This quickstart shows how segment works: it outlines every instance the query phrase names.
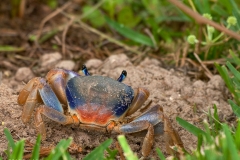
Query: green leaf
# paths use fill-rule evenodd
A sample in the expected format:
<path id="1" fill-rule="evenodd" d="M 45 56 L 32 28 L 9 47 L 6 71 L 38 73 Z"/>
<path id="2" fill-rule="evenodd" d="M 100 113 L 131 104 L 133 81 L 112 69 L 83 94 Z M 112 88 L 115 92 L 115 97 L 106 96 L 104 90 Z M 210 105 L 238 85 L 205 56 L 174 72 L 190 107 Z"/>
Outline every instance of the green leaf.
<path id="1" fill-rule="evenodd" d="M 240 60 L 232 50 L 229 51 L 229 52 L 232 57 L 233 62 L 237 65 L 240 65 Z"/>
<path id="2" fill-rule="evenodd" d="M 6 45 L 2 46 L 0 46 L 0 52 L 21 52 L 25 50 L 25 48 L 23 47 L 17 47 Z"/>
<path id="3" fill-rule="evenodd" d="M 166 159 L 164 155 L 158 147 L 156 150 L 158 155 L 161 160 L 165 160 Z"/>
<path id="4" fill-rule="evenodd" d="M 49 0 L 47 1 L 46 1 L 48 6 L 52 9 L 55 9 L 57 7 L 58 3 L 58 1 L 56 0 Z"/>
<path id="5" fill-rule="evenodd" d="M 111 160 L 114 159 L 115 159 L 118 152 L 118 150 L 112 150 L 108 148 L 106 150 L 108 153 L 110 155 L 105 158 Z"/>
<path id="6" fill-rule="evenodd" d="M 214 103 L 214 115 L 213 113 L 214 120 L 214 124 L 215 132 L 219 133 L 217 132 L 221 130 L 221 126 L 218 114 L 217 107 Z"/>
<path id="7" fill-rule="evenodd" d="M 87 18 L 93 26 L 97 27 L 101 27 L 105 24 L 105 20 L 102 13 L 101 14 L 100 10 L 96 9 L 97 10 L 92 10 L 92 6 L 86 5 L 83 7 L 83 11 L 84 15 L 86 15 L 85 19 L 86 18 Z"/>
<path id="8" fill-rule="evenodd" d="M 147 9 L 148 13 L 152 14 L 154 17 L 155 18 L 162 16 L 161 13 L 161 9 L 160 11 L 161 7 L 161 4 L 159 0 L 149 0 L 151 1 L 147 0 L 141 0 L 141 1 L 146 9 Z"/>
<path id="9" fill-rule="evenodd" d="M 204 9 L 204 13 L 208 13 L 211 14 L 210 6 L 209 1 L 210 0 L 202 0 L 203 3 L 201 7 Z"/>
<path id="10" fill-rule="evenodd" d="M 227 146 L 230 153 L 231 159 L 236 159 L 236 160 L 240 158 L 238 154 L 237 148 L 236 147 L 232 136 L 228 126 L 225 124 L 223 124 L 223 128 L 226 138 L 227 142 Z"/>
<path id="11" fill-rule="evenodd" d="M 203 137 L 200 133 L 198 136 L 198 140 L 197 149 L 200 153 L 201 149 L 203 142 Z"/>
<path id="12" fill-rule="evenodd" d="M 31 160 L 35 160 L 39 159 L 40 144 L 41 137 L 42 136 L 38 135 L 36 142 L 34 146 L 31 158 Z"/>
<path id="13" fill-rule="evenodd" d="M 108 24 L 109 25 L 118 32 L 124 36 L 132 40 L 141 44 L 142 44 L 146 45 L 151 46 L 153 47 L 154 45 L 151 39 L 151 38 L 148 37 L 142 34 L 130 29 L 130 28 L 125 27 L 125 26 L 114 21 L 107 17 L 105 17 L 106 21 Z"/>
<path id="14" fill-rule="evenodd" d="M 102 144 L 97 147 L 85 157 L 84 156 L 83 160 L 103 160 L 104 158 L 104 151 L 109 147 L 112 142 L 112 139 L 107 139 L 109 140 L 104 141 Z"/>
<path id="15" fill-rule="evenodd" d="M 41 37 L 40 38 L 38 41 L 39 44 L 41 44 L 46 41 L 53 37 L 54 36 L 58 33 L 58 29 L 54 29 L 52 30 L 51 30 L 45 34 Z"/>
<path id="16" fill-rule="evenodd" d="M 66 151 L 69 146 L 70 146 L 72 139 L 73 138 L 70 138 L 66 140 L 61 140 L 57 145 L 51 152 L 50 155 L 45 159 L 48 160 L 59 160 L 62 155 L 63 157 L 66 156 L 67 152 L 68 151 Z"/>
<path id="17" fill-rule="evenodd" d="M 232 12 L 235 17 L 236 17 L 237 21 L 238 28 L 240 28 L 240 15 L 239 10 L 237 6 L 238 6 L 235 2 L 234 0 L 229 0 L 230 4 L 231 2 Z"/>
<path id="18" fill-rule="evenodd" d="M 192 124 L 184 120 L 179 117 L 176 117 L 176 120 L 179 124 L 180 125 L 194 135 L 197 136 L 200 134 L 202 135 L 206 135 L 206 132 L 205 132 L 199 128 L 198 128 Z"/>
<path id="19" fill-rule="evenodd" d="M 15 147 L 13 150 L 13 151 L 10 157 L 8 158 L 11 159 L 23 159 L 24 147 L 24 140 L 19 140 L 21 141 L 16 142 Z"/>
<path id="20" fill-rule="evenodd" d="M 134 154 L 127 142 L 127 141 L 124 135 L 119 135 L 117 138 L 122 148 L 126 159 L 129 160 L 138 160 L 137 156 L 135 155 L 137 154 Z"/>
<path id="21" fill-rule="evenodd" d="M 215 65 L 218 71 L 225 82 L 225 83 L 227 86 L 229 90 L 233 95 L 234 93 L 234 97 L 238 105 L 239 103 L 240 105 L 240 94 L 235 92 L 235 88 L 232 81 L 229 76 L 228 73 L 228 71 L 226 67 L 224 66 L 220 67 L 216 62 Z"/>
<path id="22" fill-rule="evenodd" d="M 226 64 L 229 69 L 238 80 L 239 82 L 240 80 L 240 73 L 233 67 L 231 63 L 227 61 Z"/>
<path id="23" fill-rule="evenodd" d="M 4 133 L 7 139 L 9 144 L 12 149 L 13 151 L 15 147 L 15 145 L 14 141 L 10 132 L 7 128 L 4 128 Z"/>
<path id="24" fill-rule="evenodd" d="M 237 147 L 238 150 L 240 150 L 240 119 L 238 119 L 238 123 L 235 134 L 235 143 Z"/>
<path id="25" fill-rule="evenodd" d="M 228 101 L 231 106 L 233 111 L 236 115 L 236 116 L 240 118 L 240 107 L 235 104 L 232 100 L 228 100 Z"/>
<path id="26" fill-rule="evenodd" d="M 120 24 L 124 24 L 127 27 L 131 28 L 135 27 L 140 21 L 142 19 L 138 16 L 133 14 L 132 8 L 129 6 L 125 6 L 127 7 L 121 8 L 123 9 L 119 11 L 117 15 L 117 19 Z"/>
<path id="27" fill-rule="evenodd" d="M 229 14 L 226 10 L 222 8 L 222 6 L 216 3 L 215 3 L 212 8 L 212 9 L 216 14 L 226 17 L 230 16 L 229 15 Z"/>

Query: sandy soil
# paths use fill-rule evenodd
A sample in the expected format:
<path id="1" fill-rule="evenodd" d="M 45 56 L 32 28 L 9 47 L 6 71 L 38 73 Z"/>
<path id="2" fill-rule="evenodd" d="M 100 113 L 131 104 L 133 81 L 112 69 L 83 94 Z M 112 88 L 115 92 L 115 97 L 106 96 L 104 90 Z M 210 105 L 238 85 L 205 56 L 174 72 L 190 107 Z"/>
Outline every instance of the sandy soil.
<path id="1" fill-rule="evenodd" d="M 203 112 L 213 108 L 213 104 L 217 105 L 220 117 L 223 120 L 232 113 L 231 109 L 227 102 L 227 95 L 229 95 L 221 78 L 217 75 L 213 77 L 210 81 L 206 82 L 199 80 L 193 80 L 181 73 L 177 72 L 172 69 L 168 70 L 161 68 L 161 63 L 156 60 L 147 58 L 137 66 L 134 66 L 124 54 L 110 56 L 110 57 L 103 62 L 98 61 L 98 65 L 95 64 L 96 60 L 91 60 L 85 63 L 89 67 L 89 71 L 93 74 L 108 76 L 117 79 L 122 70 L 127 70 L 128 76 L 124 82 L 134 88 L 141 86 L 149 89 L 151 94 L 149 99 L 153 100 L 153 104 L 159 104 L 164 107 L 164 112 L 170 119 L 173 125 L 178 132 L 182 139 L 186 148 L 190 151 L 196 147 L 197 138 L 185 130 L 177 124 L 175 118 L 178 116 L 200 127 L 202 126 L 202 122 L 208 116 Z M 7 142 L 3 132 L 3 128 L 8 128 L 16 141 L 22 138 L 26 139 L 34 143 L 36 136 L 35 128 L 32 122 L 27 125 L 23 124 L 20 119 L 22 110 L 18 105 L 16 100 L 18 95 L 19 90 L 23 87 L 23 83 L 15 80 L 15 77 L 8 79 L 3 79 L 0 88 L 0 156 L 4 156 L 3 152 L 7 147 Z M 63 126 L 46 118 L 44 119 L 47 130 L 47 139 L 41 143 L 44 146 L 54 145 L 58 143 L 60 139 L 71 137 L 73 137 L 75 143 L 82 145 L 85 148 L 83 153 L 75 155 L 73 156 L 78 159 L 83 157 L 106 139 L 113 138 L 116 142 L 116 135 L 103 134 L 96 131 L 85 131 L 75 126 Z M 137 153 L 140 158 L 141 148 L 143 137 L 137 137 L 128 135 L 127 138 L 133 151 Z M 156 157 L 156 148 L 159 147 L 165 152 L 165 142 L 162 136 L 160 136 L 155 138 L 155 143 L 150 157 Z"/>

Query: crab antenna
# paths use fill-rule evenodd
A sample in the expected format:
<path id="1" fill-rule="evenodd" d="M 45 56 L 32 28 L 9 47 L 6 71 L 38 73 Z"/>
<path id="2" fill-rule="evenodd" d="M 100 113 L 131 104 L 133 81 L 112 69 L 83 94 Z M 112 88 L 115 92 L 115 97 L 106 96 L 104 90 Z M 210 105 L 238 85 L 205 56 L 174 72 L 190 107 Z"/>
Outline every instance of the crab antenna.
<path id="1" fill-rule="evenodd" d="M 82 67 L 82 71 L 85 76 L 90 76 L 90 75 L 86 66 L 83 64 Z"/>
<path id="2" fill-rule="evenodd" d="M 120 76 L 117 80 L 117 81 L 121 82 L 126 78 L 127 74 L 126 70 L 123 70 Z"/>

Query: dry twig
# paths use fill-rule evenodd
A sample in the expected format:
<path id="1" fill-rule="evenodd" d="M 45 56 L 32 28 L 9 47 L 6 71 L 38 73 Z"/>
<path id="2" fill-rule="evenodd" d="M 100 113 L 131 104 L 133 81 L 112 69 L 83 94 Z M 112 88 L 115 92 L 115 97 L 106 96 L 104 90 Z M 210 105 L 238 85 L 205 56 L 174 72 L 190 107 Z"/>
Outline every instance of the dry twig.
<path id="1" fill-rule="evenodd" d="M 206 71 L 206 75 L 211 79 L 213 76 L 211 72 L 209 70 L 203 63 L 199 57 L 195 52 L 194 55 L 195 57 L 201 65 L 204 70 Z"/>
<path id="2" fill-rule="evenodd" d="M 187 14 L 193 18 L 197 23 L 201 24 L 205 24 L 209 25 L 222 32 L 223 32 L 231 37 L 236 38 L 234 39 L 240 40 L 240 35 L 235 32 L 234 32 L 230 30 L 229 30 L 223 26 L 221 26 L 218 24 L 200 15 L 199 13 L 195 12 L 185 5 L 178 0 L 169 0 L 169 1 L 180 9 L 184 11 Z"/>

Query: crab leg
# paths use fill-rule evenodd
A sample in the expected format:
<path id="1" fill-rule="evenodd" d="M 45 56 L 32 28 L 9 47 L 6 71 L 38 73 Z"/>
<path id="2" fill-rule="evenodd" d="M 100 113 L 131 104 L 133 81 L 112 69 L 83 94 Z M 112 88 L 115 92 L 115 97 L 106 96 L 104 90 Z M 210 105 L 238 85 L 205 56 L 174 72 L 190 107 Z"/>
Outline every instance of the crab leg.
<path id="1" fill-rule="evenodd" d="M 27 123 L 30 119 L 35 106 L 36 106 L 37 103 L 41 101 L 39 97 L 38 90 L 37 91 L 40 78 L 38 77 L 33 79 L 24 87 L 24 88 L 20 93 L 18 99 L 18 103 L 19 105 L 23 105 L 23 110 L 21 120 L 22 118 L 23 123 Z"/>
<path id="2" fill-rule="evenodd" d="M 175 131 L 170 122 L 168 118 L 163 114 L 163 110 L 161 106 L 159 105 L 155 105 L 144 113 L 131 122 L 127 124 L 122 125 L 113 127 L 113 128 L 116 132 L 125 133 L 135 133 L 140 132 L 140 134 L 142 134 L 146 133 L 142 146 L 142 154 L 145 158 L 146 157 L 148 156 L 151 150 L 151 148 L 153 144 L 154 139 L 154 135 L 159 135 L 164 133 L 164 135 L 166 139 L 167 146 L 167 150 L 170 154 L 171 151 L 170 146 L 172 146 L 176 145 L 183 149 L 184 147 L 180 137 L 176 131 Z"/>
<path id="3" fill-rule="evenodd" d="M 128 116 L 132 114 L 140 108 L 147 99 L 148 98 L 150 94 L 148 90 L 144 88 L 137 88 L 139 89 L 135 89 L 134 92 L 135 93 L 133 101 L 130 107 L 128 108 L 130 108 L 127 113 L 126 116 Z"/>
<path id="4" fill-rule="evenodd" d="M 174 151 L 170 146 L 175 146 L 175 145 L 181 149 L 184 149 L 183 143 L 179 135 L 176 131 L 172 126 L 168 118 L 166 117 L 164 117 L 164 136 L 166 140 L 167 144 L 166 146 L 167 150 L 168 153 L 172 153 L 173 155 Z M 179 151 L 179 154 L 181 151 L 183 150 Z"/>
<path id="5" fill-rule="evenodd" d="M 143 157 L 147 157 L 149 155 L 153 145 L 154 139 L 154 128 L 152 124 L 149 121 L 145 120 L 146 121 L 142 121 L 132 122 L 128 124 L 121 126 L 120 125 L 119 131 L 123 133 L 133 133 L 140 132 L 146 130 L 147 130 L 147 133 L 144 139 L 142 146 L 142 153 Z"/>
<path id="6" fill-rule="evenodd" d="M 22 106 L 24 106 L 24 105 L 27 101 L 27 99 L 30 93 L 33 88 L 33 86 L 36 86 L 36 82 L 38 81 L 39 77 L 34 77 L 36 78 L 31 79 L 26 85 L 20 92 L 18 98 L 18 104 Z"/>
<path id="7" fill-rule="evenodd" d="M 50 107 L 43 105 L 42 105 L 38 108 L 37 109 L 35 117 L 35 125 L 38 132 L 42 137 L 43 140 L 46 139 L 46 132 L 44 123 L 42 119 L 41 114 L 42 114 L 54 121 L 60 123 L 64 125 L 71 124 L 78 124 L 79 122 L 77 118 L 78 117 L 72 116 L 67 116 L 60 112 Z"/>

